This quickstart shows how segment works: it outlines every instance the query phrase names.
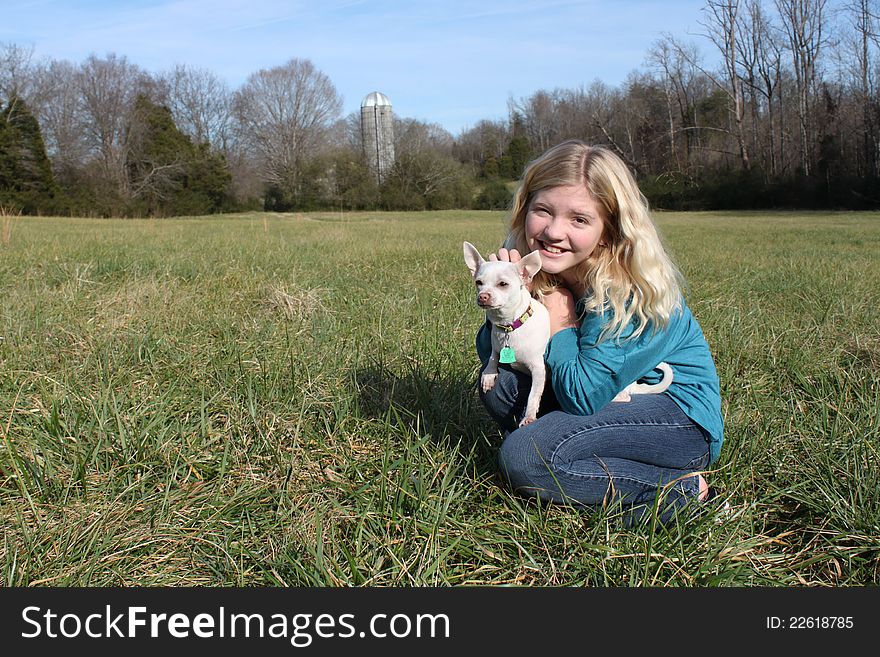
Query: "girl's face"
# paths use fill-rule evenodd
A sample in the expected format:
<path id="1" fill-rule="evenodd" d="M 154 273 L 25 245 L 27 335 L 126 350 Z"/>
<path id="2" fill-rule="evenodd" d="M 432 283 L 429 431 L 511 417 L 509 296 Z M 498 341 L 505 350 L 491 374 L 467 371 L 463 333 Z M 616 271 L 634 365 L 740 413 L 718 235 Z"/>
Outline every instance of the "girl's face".
<path id="1" fill-rule="evenodd" d="M 602 240 L 605 222 L 603 209 L 591 196 L 584 185 L 567 185 L 545 188 L 535 193 L 528 207 L 525 222 L 525 238 L 530 249 L 539 251 L 542 259 L 542 269 L 551 274 L 562 274 L 586 260 Z"/>

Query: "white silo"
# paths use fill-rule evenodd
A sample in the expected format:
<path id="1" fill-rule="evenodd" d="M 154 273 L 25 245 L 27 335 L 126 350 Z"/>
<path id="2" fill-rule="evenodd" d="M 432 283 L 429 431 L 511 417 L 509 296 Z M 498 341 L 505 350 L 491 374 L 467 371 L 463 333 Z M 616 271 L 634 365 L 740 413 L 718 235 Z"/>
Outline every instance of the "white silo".
<path id="1" fill-rule="evenodd" d="M 393 128 L 392 106 L 390 100 L 383 94 L 379 92 L 372 92 L 363 99 L 361 106 L 361 128 L 363 139 L 363 147 L 367 161 L 379 184 L 383 182 L 394 161 Z"/>

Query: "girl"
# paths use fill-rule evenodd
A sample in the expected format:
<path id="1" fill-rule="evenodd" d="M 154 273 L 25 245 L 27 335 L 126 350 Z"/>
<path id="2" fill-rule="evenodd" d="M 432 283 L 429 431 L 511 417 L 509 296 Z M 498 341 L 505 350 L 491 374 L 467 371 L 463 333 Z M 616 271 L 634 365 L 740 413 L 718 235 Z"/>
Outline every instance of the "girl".
<path id="1" fill-rule="evenodd" d="M 532 282 L 531 292 L 547 306 L 551 319 L 551 339 L 545 355 L 549 380 L 537 421 L 517 429 L 529 388 L 527 376 L 502 365 L 494 388 L 481 395 L 484 405 L 506 434 L 498 456 L 501 472 L 515 490 L 544 500 L 579 505 L 597 505 L 620 501 L 642 513 L 659 499 L 661 520 L 666 521 L 690 500 L 714 497 L 699 471 L 718 458 L 723 438 L 719 383 L 712 357 L 701 330 L 682 297 L 680 274 L 663 248 L 644 198 L 626 165 L 609 150 L 573 140 L 555 146 L 528 165 L 514 197 L 509 233 L 503 247 L 489 259 L 518 261 L 522 255 L 537 250 L 542 256 L 542 269 Z M 634 394 L 629 402 L 610 401 L 631 382 L 658 383 L 662 374 L 654 368 L 662 361 L 671 366 L 674 380 L 664 394 Z M 489 327 L 483 326 L 477 336 L 477 349 L 485 368 L 491 351 Z"/>

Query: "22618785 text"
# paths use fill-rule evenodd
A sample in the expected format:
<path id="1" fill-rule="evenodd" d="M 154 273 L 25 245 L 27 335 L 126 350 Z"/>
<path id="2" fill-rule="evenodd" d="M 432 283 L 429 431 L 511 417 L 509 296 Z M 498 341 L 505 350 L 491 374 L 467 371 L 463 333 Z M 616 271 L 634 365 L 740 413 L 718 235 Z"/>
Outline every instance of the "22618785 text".
<path id="1" fill-rule="evenodd" d="M 830 630 L 851 629 L 855 626 L 853 616 L 791 616 L 787 617 L 771 616 L 766 616 L 766 629 L 807 629 Z"/>

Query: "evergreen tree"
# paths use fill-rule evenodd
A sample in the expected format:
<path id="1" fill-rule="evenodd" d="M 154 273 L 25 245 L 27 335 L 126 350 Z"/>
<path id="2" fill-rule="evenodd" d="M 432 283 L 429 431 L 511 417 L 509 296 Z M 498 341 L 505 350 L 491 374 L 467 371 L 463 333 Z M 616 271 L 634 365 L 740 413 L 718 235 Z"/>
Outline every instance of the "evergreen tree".
<path id="1" fill-rule="evenodd" d="M 128 173 L 137 209 L 151 215 L 201 214 L 222 211 L 228 203 L 231 175 L 222 156 L 212 153 L 206 144 L 196 145 L 176 127 L 169 109 L 154 103 L 144 94 L 137 99 L 130 127 L 131 150 L 128 159 Z"/>
<path id="2" fill-rule="evenodd" d="M 531 158 L 531 148 L 527 136 L 526 138 L 523 117 L 515 112 L 512 118 L 512 137 L 502 155 L 499 167 L 501 175 L 508 179 L 518 179 Z"/>
<path id="3" fill-rule="evenodd" d="M 22 99 L 13 95 L 5 107 L 0 106 L 0 204 L 27 214 L 35 214 L 53 209 L 55 202 L 56 186 L 38 122 Z"/>

